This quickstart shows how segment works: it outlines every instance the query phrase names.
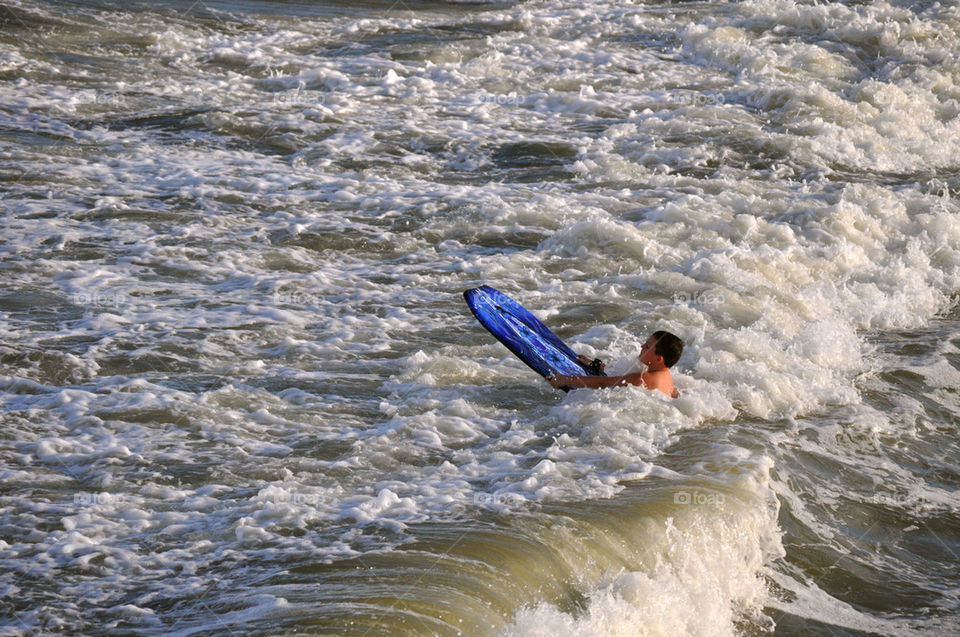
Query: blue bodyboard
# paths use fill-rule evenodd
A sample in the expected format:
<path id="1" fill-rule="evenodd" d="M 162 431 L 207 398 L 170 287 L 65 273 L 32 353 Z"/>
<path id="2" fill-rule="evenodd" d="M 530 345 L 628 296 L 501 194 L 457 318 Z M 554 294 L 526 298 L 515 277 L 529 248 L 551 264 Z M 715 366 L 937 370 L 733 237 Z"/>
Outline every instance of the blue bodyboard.
<path id="1" fill-rule="evenodd" d="M 577 361 L 577 354 L 538 319 L 512 298 L 491 287 L 485 285 L 464 292 L 465 300 L 475 317 L 487 330 L 521 360 L 540 375 L 548 377 L 556 373 L 577 376 L 589 375 L 586 367 Z"/>

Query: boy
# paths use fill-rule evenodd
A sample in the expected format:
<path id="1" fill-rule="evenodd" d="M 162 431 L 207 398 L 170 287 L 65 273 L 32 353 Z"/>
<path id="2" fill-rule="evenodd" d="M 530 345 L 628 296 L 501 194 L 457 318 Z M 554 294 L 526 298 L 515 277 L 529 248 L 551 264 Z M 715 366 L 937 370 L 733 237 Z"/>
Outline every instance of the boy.
<path id="1" fill-rule="evenodd" d="M 635 372 L 621 376 L 572 376 L 557 374 L 548 379 L 554 388 L 579 388 L 583 387 L 596 389 L 630 384 L 660 391 L 672 398 L 678 397 L 679 393 L 674 386 L 669 369 L 679 360 L 683 349 L 683 341 L 676 336 L 666 331 L 656 331 L 641 347 L 639 361 L 648 367 L 644 372 Z M 593 359 L 579 355 L 578 360 L 585 364 L 591 364 Z"/>

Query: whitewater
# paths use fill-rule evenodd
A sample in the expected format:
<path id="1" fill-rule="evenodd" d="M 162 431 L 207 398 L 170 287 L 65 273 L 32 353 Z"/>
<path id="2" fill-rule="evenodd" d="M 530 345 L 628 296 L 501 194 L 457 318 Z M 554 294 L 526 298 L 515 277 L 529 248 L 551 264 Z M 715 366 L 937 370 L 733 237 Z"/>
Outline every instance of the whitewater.
<path id="1" fill-rule="evenodd" d="M 960 633 L 960 202 L 960 8 L 952 2 L 686 2 L 194 1 L 140 2 L 13 0 L 0 7 L 0 567 L 0 635 L 70 634 L 431 635 L 944 635 Z M 682 396 L 674 400 L 638 387 L 560 393 L 516 359 L 472 318 L 461 292 L 486 283 L 522 302 L 579 353 L 603 358 L 615 374 L 630 371 L 649 333 L 669 329 L 687 344 L 672 374 Z"/>

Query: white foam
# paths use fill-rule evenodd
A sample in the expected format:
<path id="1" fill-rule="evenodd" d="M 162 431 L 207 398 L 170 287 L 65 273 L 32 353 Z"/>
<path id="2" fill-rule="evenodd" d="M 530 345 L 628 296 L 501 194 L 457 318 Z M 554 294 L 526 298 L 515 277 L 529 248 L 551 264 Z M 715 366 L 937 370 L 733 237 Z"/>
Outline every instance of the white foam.
<path id="1" fill-rule="evenodd" d="M 934 391 L 930 397 L 895 397 L 891 415 L 865 406 L 864 377 L 879 365 L 865 333 L 919 328 L 949 307 L 960 284 L 960 234 L 952 178 L 958 142 L 955 17 L 949 8 L 754 0 L 717 13 L 710 3 L 679 12 L 622 3 L 506 5 L 481 12 L 397 11 L 325 18 L 256 16 L 238 30 L 151 13 L 83 14 L 43 44 L 54 53 L 38 55 L 34 40 L 0 47 L 0 69 L 22 76 L 4 85 L 4 159 L 24 173 L 6 181 L 3 256 L 8 289 L 0 309 L 5 423 L 10 434 L 3 479 L 52 491 L 14 494 L 2 521 L 19 535 L 1 541 L 14 566 L 50 576 L 68 565 L 90 575 L 57 601 L 65 617 L 80 612 L 73 599 L 106 595 L 101 581 L 150 582 L 142 599 L 104 602 L 118 628 L 157 625 L 150 606 L 184 580 L 190 589 L 231 550 L 269 557 L 294 548 L 331 560 L 363 553 L 354 542 L 369 527 L 401 536 L 417 524 L 620 497 L 631 480 L 688 480 L 691 473 L 757 461 L 763 451 L 717 446 L 714 427 L 773 447 L 781 430 L 830 413 L 844 428 L 805 426 L 797 451 L 861 467 L 864 481 L 889 479 L 914 511 L 954 511 L 956 498 L 880 457 L 871 463 L 844 435 L 862 436 L 874 457 L 888 435 L 907 446 L 935 428 L 919 398 L 956 410 L 956 371 L 941 360 L 904 365 Z M 639 622 L 655 634 L 731 632 L 743 606 L 754 610 L 764 597 L 756 575 L 771 560 L 775 521 L 752 517 L 743 523 L 703 519 L 663 530 L 662 565 L 610 575 L 588 587 L 587 610 L 577 617 L 538 603 L 517 618 L 516 631 L 627 633 Z M 676 401 L 636 388 L 559 396 L 472 322 L 457 293 L 482 281 L 505 287 L 583 352 L 612 361 L 610 371 L 635 369 L 638 346 L 654 329 L 670 329 L 688 343 L 674 376 L 682 395 Z M 779 497 L 821 539 L 844 532 L 790 487 L 790 463 L 780 462 Z M 835 611 L 837 625 L 880 632 L 885 628 L 799 587 L 804 596 L 790 612 L 815 617 L 817 604 Z M 237 625 L 284 610 L 282 598 L 264 597 L 226 617 Z M 84 632 L 50 612 L 24 613 L 28 629 Z M 706 441 L 686 467 L 670 449 L 700 435 Z M 821 484 L 811 491 L 833 506 L 850 485 Z M 520 150 L 556 167 L 525 175 Z M 733 557 L 713 562 L 706 546 L 711 540 Z M 379 43 L 425 37 L 412 49 Z M 107 39 L 89 52 L 90 32 Z M 44 11 L 23 1 L 13 11 Z"/>
<path id="2" fill-rule="evenodd" d="M 723 505 L 711 504 L 709 510 L 698 507 L 678 511 L 677 517 L 669 517 L 656 530 L 646 529 L 644 550 L 648 567 L 642 570 L 612 572 L 587 591 L 586 607 L 582 613 L 568 614 L 546 603 L 522 611 L 504 634 L 525 636 L 569 634 L 636 635 L 735 635 L 737 622 L 745 618 L 755 625 L 772 628 L 773 622 L 761 612 L 767 601 L 767 593 L 760 574 L 766 562 L 783 553 L 776 527 L 776 504 L 763 494 L 763 487 L 754 484 L 745 504 L 731 497 L 718 496 Z"/>

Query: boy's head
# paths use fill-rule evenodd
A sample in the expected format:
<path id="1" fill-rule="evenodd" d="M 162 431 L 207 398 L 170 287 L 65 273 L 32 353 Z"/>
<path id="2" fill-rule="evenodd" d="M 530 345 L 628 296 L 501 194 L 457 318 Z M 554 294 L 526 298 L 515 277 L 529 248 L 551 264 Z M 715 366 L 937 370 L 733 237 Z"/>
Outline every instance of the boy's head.
<path id="1" fill-rule="evenodd" d="M 683 350 L 683 343 L 681 339 L 675 335 L 669 332 L 660 330 L 653 333 L 652 338 L 656 340 L 653 346 L 653 350 L 656 355 L 662 357 L 664 365 L 668 368 L 672 367 L 680 358 Z"/>

